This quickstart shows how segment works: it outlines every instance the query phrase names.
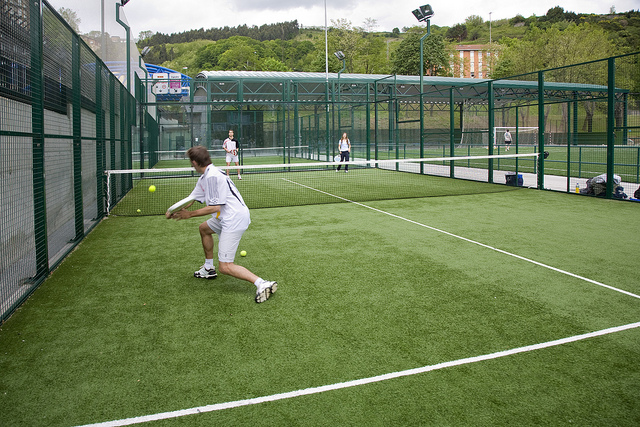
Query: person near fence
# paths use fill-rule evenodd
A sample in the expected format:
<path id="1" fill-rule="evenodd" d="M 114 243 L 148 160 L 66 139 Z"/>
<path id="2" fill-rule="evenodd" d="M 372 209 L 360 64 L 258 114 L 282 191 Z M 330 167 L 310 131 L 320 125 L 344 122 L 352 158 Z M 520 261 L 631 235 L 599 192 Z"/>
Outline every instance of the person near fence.
<path id="1" fill-rule="evenodd" d="M 346 131 L 342 136 L 338 143 L 339 147 L 340 157 L 340 162 L 345 162 L 349 162 L 349 158 L 351 146 L 350 141 L 348 137 Z M 345 172 L 348 172 L 348 163 L 345 166 Z M 342 165 L 339 165 L 336 172 L 340 171 Z"/>
<path id="2" fill-rule="evenodd" d="M 255 302 L 260 303 L 266 301 L 277 289 L 277 282 L 264 280 L 244 267 L 234 263 L 235 256 L 242 236 L 250 224 L 250 213 L 240 193 L 228 175 L 213 165 L 208 150 L 202 146 L 193 146 L 186 152 L 193 167 L 200 175 L 195 187 L 190 196 L 195 200 L 206 205 L 202 208 L 190 211 L 186 209 L 194 202 L 184 208 L 173 213 L 167 211 L 165 215 L 167 219 L 181 220 L 194 217 L 211 215 L 209 219 L 199 225 L 199 230 L 205 257 L 205 264 L 193 274 L 195 278 L 215 279 L 217 275 L 213 260 L 214 239 L 213 234 L 218 234 L 218 253 L 219 269 L 221 273 L 253 283 L 256 287 Z"/>

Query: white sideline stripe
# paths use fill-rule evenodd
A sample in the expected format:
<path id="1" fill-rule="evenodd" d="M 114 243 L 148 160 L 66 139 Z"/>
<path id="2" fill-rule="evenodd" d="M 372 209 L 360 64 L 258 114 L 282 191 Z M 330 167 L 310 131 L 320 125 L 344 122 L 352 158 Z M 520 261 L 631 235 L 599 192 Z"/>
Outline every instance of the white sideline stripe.
<path id="1" fill-rule="evenodd" d="M 327 195 L 375 211 L 434 231 L 465 241 L 518 259 L 549 269 L 574 278 L 624 294 L 635 298 L 640 299 L 640 295 L 599 282 L 592 279 L 569 272 L 531 259 L 476 241 L 433 227 L 384 211 L 336 195 L 283 178 L 286 181 Z"/>
<path id="2" fill-rule="evenodd" d="M 561 345 L 596 337 L 619 332 L 640 327 L 640 322 L 629 324 L 551 341 L 478 356 L 460 359 L 428 366 L 390 373 L 366 378 L 288 392 L 248 399 L 196 407 L 188 409 L 111 421 L 86 425 L 82 427 L 94 426 L 107 427 L 116 427 L 137 424 L 210 412 L 288 399 L 369 384 L 407 376 L 415 375 L 432 371 L 489 360 Z"/>

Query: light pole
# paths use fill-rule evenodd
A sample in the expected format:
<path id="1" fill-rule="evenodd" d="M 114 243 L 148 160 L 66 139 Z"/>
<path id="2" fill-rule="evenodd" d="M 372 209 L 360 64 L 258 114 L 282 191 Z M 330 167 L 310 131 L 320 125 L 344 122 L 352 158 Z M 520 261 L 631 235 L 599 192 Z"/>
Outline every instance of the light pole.
<path id="1" fill-rule="evenodd" d="M 334 53 L 334 54 L 338 60 L 341 60 L 343 64 L 342 68 L 338 73 L 337 85 L 338 87 L 338 129 L 340 130 L 341 123 L 339 122 L 341 121 L 340 110 L 341 105 L 340 104 L 340 96 L 341 92 L 340 83 L 340 77 L 341 73 L 345 70 L 346 66 L 345 56 L 343 52 L 342 51 L 338 51 Z"/>
<path id="2" fill-rule="evenodd" d="M 492 22 L 491 18 L 492 12 L 489 12 L 490 20 L 490 45 L 492 42 L 492 31 L 491 33 L 492 27 Z"/>
<path id="3" fill-rule="evenodd" d="M 427 33 L 421 37 L 420 42 L 420 158 L 424 158 L 424 114 L 423 91 L 423 80 L 424 76 L 423 57 L 423 45 L 424 39 L 430 35 L 430 18 L 434 15 L 434 11 L 429 4 L 428 4 L 416 9 L 412 12 L 419 22 L 427 21 Z M 421 161 L 420 172 L 422 175 L 424 166 Z"/>
<path id="4" fill-rule="evenodd" d="M 120 8 L 124 6 L 129 0 L 126 0 L 121 3 L 116 3 L 116 22 L 120 24 L 124 28 L 126 32 L 126 71 L 127 75 L 126 82 L 126 87 L 128 92 L 131 93 L 131 71 L 130 48 L 130 27 L 124 22 L 120 18 Z"/>

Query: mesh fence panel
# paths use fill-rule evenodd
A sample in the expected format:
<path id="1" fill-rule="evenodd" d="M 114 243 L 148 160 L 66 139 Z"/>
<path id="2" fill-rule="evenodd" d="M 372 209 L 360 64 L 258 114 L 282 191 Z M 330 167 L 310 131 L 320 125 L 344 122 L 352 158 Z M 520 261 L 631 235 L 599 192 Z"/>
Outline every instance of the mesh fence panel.
<path id="1" fill-rule="evenodd" d="M 129 115 L 116 112 L 125 106 L 127 112 L 132 98 L 104 64 L 48 3 L 10 1 L 1 3 L 0 84 L 0 196 L 4 201 L 0 206 L 0 322 L 4 320 L 44 279 L 72 248 L 105 214 L 103 172 L 106 168 L 106 137 L 109 143 L 108 161 L 116 165 L 127 165 L 131 150 L 129 132 L 136 124 Z"/>

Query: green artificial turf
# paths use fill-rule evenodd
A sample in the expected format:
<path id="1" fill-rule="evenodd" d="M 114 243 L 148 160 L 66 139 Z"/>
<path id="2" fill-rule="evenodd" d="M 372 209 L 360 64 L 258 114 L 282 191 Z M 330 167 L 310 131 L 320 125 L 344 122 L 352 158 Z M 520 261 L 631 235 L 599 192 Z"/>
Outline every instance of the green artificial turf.
<path id="1" fill-rule="evenodd" d="M 253 303 L 255 286 L 224 275 L 210 281 L 192 277 L 203 258 L 197 227 L 202 218 L 176 222 L 159 217 L 108 217 L 92 232 L 0 330 L 0 426 L 66 426 L 107 421 L 253 398 L 360 379 L 542 343 L 640 321 L 640 299 L 522 260 L 528 259 L 639 295 L 637 268 L 638 204 L 525 189 L 506 192 L 364 203 L 378 210 L 348 203 L 252 210 L 252 224 L 239 246 L 249 254 L 235 260 L 264 278 L 279 281 L 279 291 L 264 304 Z M 638 425 L 640 421 L 640 329 L 634 329 L 557 346 L 324 393 L 153 422 L 153 426 L 264 425 Z"/>

